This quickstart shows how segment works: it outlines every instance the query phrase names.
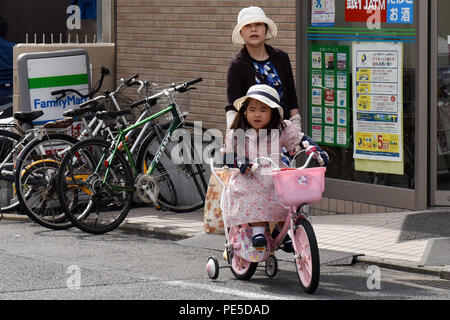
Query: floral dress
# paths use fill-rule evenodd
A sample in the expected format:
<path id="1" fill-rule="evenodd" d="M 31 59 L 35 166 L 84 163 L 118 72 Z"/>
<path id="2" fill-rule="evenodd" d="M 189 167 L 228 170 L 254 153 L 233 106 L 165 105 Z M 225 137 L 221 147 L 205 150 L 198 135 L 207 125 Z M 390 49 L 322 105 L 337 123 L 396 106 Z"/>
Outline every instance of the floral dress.
<path id="1" fill-rule="evenodd" d="M 254 222 L 275 221 L 284 221 L 288 213 L 288 209 L 279 202 L 270 173 L 272 168 L 267 164 L 262 164 L 256 171 L 246 175 L 241 174 L 238 169 L 231 177 L 229 185 L 225 189 L 223 206 L 224 216 L 228 227 Z M 295 150 L 300 143 L 303 134 L 289 121 L 285 120 L 286 127 L 282 129 L 279 135 L 269 134 L 264 138 L 258 138 L 258 134 L 253 130 L 246 132 L 245 139 L 246 145 L 245 152 L 248 159 L 252 161 L 257 157 L 263 156 L 268 157 L 275 161 L 279 167 L 287 167 L 280 159 L 280 155 L 283 146 L 289 151 Z M 225 153 L 231 153 L 236 152 L 236 147 L 233 143 L 233 130 L 228 130 L 225 140 Z M 267 143 L 267 153 L 265 149 L 259 146 Z"/>

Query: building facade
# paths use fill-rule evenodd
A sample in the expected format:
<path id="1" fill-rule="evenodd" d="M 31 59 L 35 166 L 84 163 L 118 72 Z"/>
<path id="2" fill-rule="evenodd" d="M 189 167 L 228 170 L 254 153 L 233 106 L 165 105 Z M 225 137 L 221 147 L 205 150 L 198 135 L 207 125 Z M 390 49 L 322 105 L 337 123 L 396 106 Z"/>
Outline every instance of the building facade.
<path id="1" fill-rule="evenodd" d="M 374 213 L 407 210 L 421 210 L 438 206 L 450 206 L 450 63 L 450 23 L 446 17 L 450 11 L 448 0 L 413 1 L 369 0 L 255 0 L 251 1 L 215 0 L 119 0 L 113 1 L 97 0 L 97 18 L 89 22 L 91 31 L 97 29 L 97 41 L 114 42 L 117 80 L 138 73 L 141 77 L 158 83 L 179 82 L 201 77 L 205 80 L 198 85 L 196 90 L 180 96 L 180 103 L 188 107 L 191 120 L 201 121 L 205 127 L 225 130 L 226 74 L 229 62 L 240 49 L 231 43 L 231 36 L 240 8 L 253 5 L 262 7 L 278 26 L 279 35 L 269 43 L 288 52 L 294 69 L 299 103 L 305 131 L 326 149 L 331 159 L 327 172 L 325 198 L 314 206 L 316 214 L 339 213 Z"/>

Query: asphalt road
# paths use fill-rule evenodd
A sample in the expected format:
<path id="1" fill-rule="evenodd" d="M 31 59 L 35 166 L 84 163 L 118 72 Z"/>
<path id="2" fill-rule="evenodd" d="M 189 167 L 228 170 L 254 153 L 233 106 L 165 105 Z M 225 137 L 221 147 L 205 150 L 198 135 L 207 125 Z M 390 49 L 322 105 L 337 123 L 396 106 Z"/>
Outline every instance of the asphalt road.
<path id="1" fill-rule="evenodd" d="M 251 280 L 246 282 L 236 280 L 228 268 L 221 268 L 219 278 L 213 281 L 208 278 L 205 269 L 206 260 L 210 255 L 221 256 L 220 252 L 177 244 L 177 239 L 162 239 L 147 235 L 133 234 L 115 231 L 105 235 L 93 236 L 74 229 L 59 231 L 49 230 L 31 222 L 0 220 L 0 300 L 160 300 L 195 300 L 198 304 L 205 300 L 339 300 L 450 300 L 450 281 L 427 276 L 390 270 L 359 264 L 351 266 L 322 266 L 320 286 L 314 295 L 305 294 L 300 287 L 293 263 L 280 262 L 278 275 L 273 280 L 266 276 L 263 268 L 259 269 Z M 220 260 L 221 265 L 225 267 L 225 262 Z"/>

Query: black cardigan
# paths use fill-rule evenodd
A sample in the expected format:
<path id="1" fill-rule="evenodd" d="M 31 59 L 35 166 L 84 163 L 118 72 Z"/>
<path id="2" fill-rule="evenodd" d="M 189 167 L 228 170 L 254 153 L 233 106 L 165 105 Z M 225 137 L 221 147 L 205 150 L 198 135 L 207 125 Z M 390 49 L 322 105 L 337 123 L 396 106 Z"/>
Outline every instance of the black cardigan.
<path id="1" fill-rule="evenodd" d="M 255 61 L 249 54 L 245 46 L 244 47 L 231 62 L 228 69 L 227 78 L 227 92 L 228 104 L 225 108 L 226 111 L 232 110 L 236 110 L 233 105 L 234 101 L 239 98 L 245 96 L 249 88 L 256 83 L 255 79 L 256 71 L 253 65 L 253 61 Z M 290 119 L 290 110 L 298 107 L 296 92 L 291 63 L 288 54 L 282 50 L 273 47 L 266 44 L 266 48 L 269 54 L 269 60 L 271 60 L 281 80 L 282 84 L 284 99 L 282 106 L 284 111 L 284 119 Z"/>

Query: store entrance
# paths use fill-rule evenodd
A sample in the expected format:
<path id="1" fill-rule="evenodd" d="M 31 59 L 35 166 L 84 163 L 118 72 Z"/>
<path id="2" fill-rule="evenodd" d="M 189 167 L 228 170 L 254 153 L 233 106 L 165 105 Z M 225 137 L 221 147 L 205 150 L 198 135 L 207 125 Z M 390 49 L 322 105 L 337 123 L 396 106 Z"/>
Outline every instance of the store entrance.
<path id="1" fill-rule="evenodd" d="M 433 44 L 431 52 L 431 60 L 436 67 L 430 72 L 431 87 L 436 89 L 432 93 L 431 106 L 432 109 L 431 138 L 437 141 L 432 143 L 431 178 L 432 204 L 439 206 L 450 206 L 450 21 L 448 18 L 448 12 L 450 12 L 450 2 L 447 0 L 437 0 L 434 4 L 432 12 L 436 17 L 437 25 L 431 30 L 432 34 Z"/>

